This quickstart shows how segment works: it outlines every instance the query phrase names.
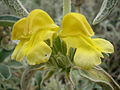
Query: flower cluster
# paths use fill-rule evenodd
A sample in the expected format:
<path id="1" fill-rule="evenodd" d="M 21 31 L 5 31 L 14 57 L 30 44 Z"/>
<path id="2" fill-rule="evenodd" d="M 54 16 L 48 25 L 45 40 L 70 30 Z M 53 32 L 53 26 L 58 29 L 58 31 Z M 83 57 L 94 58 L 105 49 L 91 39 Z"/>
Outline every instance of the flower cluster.
<path id="1" fill-rule="evenodd" d="M 114 51 L 113 45 L 108 41 L 104 39 L 98 38 L 92 38 L 93 35 L 94 37 L 94 33 L 91 27 L 84 16 L 82 14 L 78 13 L 69 13 L 64 16 L 62 20 L 61 28 L 58 27 L 51 18 L 45 11 L 39 9 L 35 9 L 37 10 L 33 10 L 26 18 L 23 18 L 14 24 L 16 25 L 13 26 L 12 35 L 12 39 L 15 40 L 20 40 L 19 44 L 16 47 L 12 55 L 12 59 L 16 59 L 18 61 L 22 61 L 25 56 L 27 59 L 28 64 L 33 65 L 47 62 L 51 56 L 52 50 L 50 47 L 51 46 L 52 48 L 52 41 L 55 34 L 57 35 L 66 43 L 67 47 L 67 52 L 68 52 L 70 48 L 75 48 L 76 50 L 74 57 L 74 61 L 75 65 L 79 66 L 79 67 L 84 69 L 88 69 L 100 64 L 101 62 L 101 58 L 103 58 L 104 57 L 102 53 L 113 53 Z M 45 40 L 47 40 L 49 39 L 51 44 L 50 46 L 45 43 Z"/>
<path id="2" fill-rule="evenodd" d="M 45 40 L 50 39 L 52 42 L 53 35 L 57 32 L 58 32 L 59 27 L 58 27 L 47 13 L 41 10 L 35 9 L 37 10 L 32 11 L 27 17 L 22 19 L 15 23 L 14 27 L 13 25 L 12 35 L 12 39 L 15 40 L 20 40 L 19 44 L 17 46 L 14 51 L 12 55 L 12 59 L 16 59 L 18 61 L 22 61 L 25 56 L 27 59 L 28 64 L 33 65 L 43 63 L 48 61 L 52 51 L 50 47 L 44 42 Z"/>

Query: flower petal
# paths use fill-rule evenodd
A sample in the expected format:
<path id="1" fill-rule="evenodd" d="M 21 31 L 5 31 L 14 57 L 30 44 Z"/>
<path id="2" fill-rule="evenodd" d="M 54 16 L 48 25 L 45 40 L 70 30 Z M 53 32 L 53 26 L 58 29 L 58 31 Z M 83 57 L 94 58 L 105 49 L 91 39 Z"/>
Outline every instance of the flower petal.
<path id="1" fill-rule="evenodd" d="M 83 35 L 79 36 L 73 36 L 63 37 L 62 40 L 64 40 L 66 43 L 69 50 L 70 47 L 74 48 L 78 48 L 82 46 L 90 47 L 94 47 L 94 44 L 91 38 L 89 37 L 84 36 L 86 35 Z"/>
<path id="2" fill-rule="evenodd" d="M 76 48 L 80 47 L 82 43 L 81 44 L 81 39 L 78 37 L 65 37 L 67 38 L 62 38 L 62 40 L 66 42 L 68 48 L 69 47 Z"/>
<path id="3" fill-rule="evenodd" d="M 21 19 L 14 24 L 12 32 L 12 40 L 20 40 L 24 38 L 28 38 L 29 34 L 28 36 L 26 32 L 27 28 L 25 28 L 26 26 L 26 18 L 23 18 Z M 27 36 L 26 37 L 26 35 L 27 35 Z"/>
<path id="4" fill-rule="evenodd" d="M 22 61 L 25 55 L 24 55 L 22 51 L 24 50 L 22 49 L 27 41 L 28 40 L 21 40 L 16 47 L 13 53 L 12 54 L 11 58 L 14 59 L 16 59 L 18 61 Z M 22 53 L 21 54 L 21 52 L 22 52 Z"/>
<path id="5" fill-rule="evenodd" d="M 53 37 L 56 32 L 57 31 L 45 30 L 39 30 L 41 31 L 36 31 L 31 37 L 29 43 L 30 45 L 31 43 L 31 46 L 36 44 L 36 43 L 40 41 L 44 41 L 49 39 L 50 41 L 51 47 L 52 45 L 52 41 Z"/>
<path id="6" fill-rule="evenodd" d="M 101 51 L 101 52 L 108 53 L 113 53 L 114 52 L 114 48 L 112 44 L 108 41 L 104 39 L 98 38 L 97 38 L 93 39 L 93 40 L 96 45 Z"/>
<path id="7" fill-rule="evenodd" d="M 101 63 L 101 59 L 100 59 L 102 56 L 101 52 L 100 52 L 95 49 L 91 47 L 79 47 L 81 48 L 77 48 L 74 58 L 74 61 L 76 65 L 83 69 L 89 69 L 95 66 L 100 64 Z"/>
<path id="8" fill-rule="evenodd" d="M 48 61 L 50 57 L 52 50 L 51 49 L 45 42 L 41 41 L 42 42 L 35 43 L 37 44 L 33 46 L 35 47 L 30 48 L 26 55 L 27 59 L 28 59 L 28 63 L 31 65 L 33 65 L 43 63 Z"/>
<path id="9" fill-rule="evenodd" d="M 32 65 L 38 64 L 42 63 L 47 62 L 50 56 L 52 51 L 50 47 L 43 41 L 43 39 L 47 39 L 51 38 L 50 35 L 51 37 L 53 33 L 49 32 L 45 30 L 43 31 L 38 31 L 33 34 L 28 42 L 25 43 L 23 47 L 22 47 L 20 52 L 19 53 L 23 54 L 27 57 L 28 61 L 29 64 Z M 16 58 L 19 59 L 19 57 Z"/>
<path id="10" fill-rule="evenodd" d="M 62 21 L 62 27 L 61 36 L 71 36 L 76 35 L 83 34 L 87 36 L 93 36 L 94 34 L 94 33 L 91 27 L 87 21 L 85 17 L 86 16 L 81 15 L 83 14 L 75 13 L 69 13 L 65 15 Z"/>
<path id="11" fill-rule="evenodd" d="M 29 29 L 29 33 L 32 33 L 37 31 L 38 30 L 42 30 L 40 29 L 44 30 L 48 29 L 49 30 L 53 30 L 58 31 L 59 27 L 55 24 L 51 17 L 44 11 L 40 9 L 36 9 L 32 11 L 27 18 L 27 21 Z"/>
<path id="12" fill-rule="evenodd" d="M 59 28 L 54 22 L 50 16 L 44 11 L 39 9 L 35 9 L 37 10 L 34 10 L 31 12 L 27 18 L 24 18 L 15 23 L 14 27 L 13 25 L 12 35 L 12 39 L 15 40 L 20 40 L 26 38 L 30 38 L 32 34 L 38 30 L 42 30 L 40 29 L 45 30 L 52 30 L 57 32 Z"/>

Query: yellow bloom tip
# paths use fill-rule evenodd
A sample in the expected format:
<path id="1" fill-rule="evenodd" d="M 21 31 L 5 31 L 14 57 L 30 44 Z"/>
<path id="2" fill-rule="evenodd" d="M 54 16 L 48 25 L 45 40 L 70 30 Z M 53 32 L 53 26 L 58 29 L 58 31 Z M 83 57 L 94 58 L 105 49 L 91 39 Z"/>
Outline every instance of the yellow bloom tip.
<path id="1" fill-rule="evenodd" d="M 85 35 L 88 36 L 93 36 L 94 34 L 93 30 L 92 29 L 84 15 L 83 15 L 79 13 L 69 13 L 65 15 L 62 21 L 62 36 L 75 35 L 79 35 L 80 33 Z"/>

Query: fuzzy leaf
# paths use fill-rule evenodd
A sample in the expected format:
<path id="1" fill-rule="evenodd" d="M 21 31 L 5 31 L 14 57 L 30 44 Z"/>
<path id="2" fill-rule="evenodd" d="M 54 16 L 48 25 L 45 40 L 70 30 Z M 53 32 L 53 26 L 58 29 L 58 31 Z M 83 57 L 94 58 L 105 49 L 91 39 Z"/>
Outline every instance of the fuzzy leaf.
<path id="1" fill-rule="evenodd" d="M 0 16 L 0 20 L 8 20 L 13 21 L 17 21 L 21 18 L 16 16 L 10 15 L 5 15 L 3 16 L 4 15 Z"/>
<path id="2" fill-rule="evenodd" d="M 42 80 L 42 72 L 41 71 L 37 71 L 35 74 L 35 79 L 38 85 L 40 85 L 40 84 Z"/>
<path id="3" fill-rule="evenodd" d="M 48 80 L 52 77 L 55 72 L 56 71 L 54 71 L 50 70 L 52 71 L 47 71 L 44 75 L 42 79 L 41 84 L 42 85 L 44 81 Z"/>
<path id="4" fill-rule="evenodd" d="M 100 10 L 99 12 L 93 21 L 93 25 L 100 23 L 102 21 L 108 16 L 115 6 L 117 4 L 118 0 L 104 0 Z"/>
<path id="5" fill-rule="evenodd" d="M 31 66 L 26 67 L 25 71 L 23 73 L 21 80 L 21 86 L 22 90 L 29 90 L 29 86 L 31 83 L 30 84 L 31 79 L 35 72 L 39 70 L 43 70 L 44 69 L 44 65 L 43 67 L 42 64 L 41 65 L 37 65 Z"/>
<path id="6" fill-rule="evenodd" d="M 11 10 L 14 12 L 15 12 L 15 14 L 21 17 L 24 17 L 28 15 L 28 11 L 27 11 L 19 0 L 2 0 L 10 9 Z"/>
<path id="7" fill-rule="evenodd" d="M 105 89 L 103 90 L 120 90 L 120 86 L 116 83 L 110 75 L 101 68 L 99 67 L 95 68 L 94 68 L 90 70 L 80 70 L 80 72 L 81 76 L 82 76 L 94 82 L 95 82 L 100 85 Z"/>
<path id="8" fill-rule="evenodd" d="M 4 16 L 0 16 L 0 25 L 3 26 L 13 26 L 14 23 L 20 19 L 21 18 L 14 16 L 6 15 Z"/>
<path id="9" fill-rule="evenodd" d="M 18 69 L 23 68 L 23 65 L 21 63 L 14 60 L 11 60 L 7 62 L 4 63 L 11 68 Z"/>
<path id="10" fill-rule="evenodd" d="M 6 49 L 1 49 L 0 52 L 0 63 L 4 61 L 4 59 L 12 53 L 12 49 L 11 51 L 4 50 Z"/>
<path id="11" fill-rule="evenodd" d="M 0 65 L 0 75 L 5 79 L 9 79 L 11 77 L 11 73 L 9 68 L 5 65 Z"/>

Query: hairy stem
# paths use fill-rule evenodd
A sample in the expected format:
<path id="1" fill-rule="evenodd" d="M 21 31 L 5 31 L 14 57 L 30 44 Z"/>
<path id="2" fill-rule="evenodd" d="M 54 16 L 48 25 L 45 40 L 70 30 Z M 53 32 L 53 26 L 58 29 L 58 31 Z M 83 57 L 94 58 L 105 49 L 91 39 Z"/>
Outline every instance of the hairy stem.
<path id="1" fill-rule="evenodd" d="M 63 0 L 63 15 L 67 14 L 67 13 L 71 12 L 71 0 Z"/>

